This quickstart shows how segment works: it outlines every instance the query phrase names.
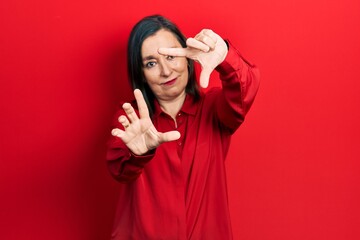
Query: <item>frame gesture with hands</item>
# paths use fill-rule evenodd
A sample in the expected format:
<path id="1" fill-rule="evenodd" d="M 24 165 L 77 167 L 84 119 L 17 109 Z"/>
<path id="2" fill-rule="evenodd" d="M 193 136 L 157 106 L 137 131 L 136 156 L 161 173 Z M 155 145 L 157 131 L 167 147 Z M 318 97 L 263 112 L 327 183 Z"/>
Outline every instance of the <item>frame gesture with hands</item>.
<path id="1" fill-rule="evenodd" d="M 223 39 L 216 33 L 209 29 L 204 29 L 193 38 L 188 38 L 186 42 L 187 46 L 186 48 L 159 48 L 158 52 L 163 55 L 186 57 L 195 61 L 199 63 L 202 69 L 200 75 L 200 86 L 204 88 L 208 87 L 211 72 L 224 60 L 227 54 L 228 50 L 227 45 Z"/>

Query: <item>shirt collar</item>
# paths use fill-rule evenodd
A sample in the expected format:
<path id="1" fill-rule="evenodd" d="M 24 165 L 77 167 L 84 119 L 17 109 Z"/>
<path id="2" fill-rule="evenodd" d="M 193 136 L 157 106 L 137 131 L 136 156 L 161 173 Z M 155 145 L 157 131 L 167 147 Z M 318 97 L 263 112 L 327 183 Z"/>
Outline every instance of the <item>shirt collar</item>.
<path id="1" fill-rule="evenodd" d="M 180 112 L 190 115 L 195 115 L 197 111 L 198 105 L 198 103 L 194 102 L 194 97 L 191 95 L 187 94 L 184 102 L 182 108 L 181 106 Z M 154 117 L 158 117 L 160 114 L 164 112 L 161 108 L 159 103 L 156 98 L 154 101 Z"/>

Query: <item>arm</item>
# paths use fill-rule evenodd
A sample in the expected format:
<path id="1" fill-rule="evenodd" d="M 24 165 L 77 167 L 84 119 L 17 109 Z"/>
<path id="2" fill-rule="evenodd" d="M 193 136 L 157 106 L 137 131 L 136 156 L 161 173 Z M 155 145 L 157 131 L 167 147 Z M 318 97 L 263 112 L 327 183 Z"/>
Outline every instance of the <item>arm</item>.
<path id="1" fill-rule="evenodd" d="M 243 121 L 253 102 L 259 87 L 259 80 L 260 78 L 258 69 L 253 65 L 246 61 L 230 42 L 228 42 L 229 50 L 224 61 L 217 66 L 215 70 L 219 72 L 222 83 L 222 90 L 219 97 L 217 98 L 216 103 L 217 115 L 221 123 L 233 132 L 238 128 Z"/>
<path id="2" fill-rule="evenodd" d="M 174 56 L 184 56 L 194 60 L 200 64 L 202 68 L 200 76 L 200 86 L 207 88 L 211 72 L 215 69 L 220 73 L 220 77 L 222 81 L 223 90 L 220 95 L 216 100 L 216 115 L 222 124 L 233 132 L 242 122 L 253 101 L 257 91 L 259 83 L 259 74 L 257 69 L 253 66 L 245 61 L 234 47 L 230 43 L 229 50 L 226 43 L 219 35 L 208 29 L 204 29 L 193 38 L 187 38 L 187 48 L 159 48 L 158 51 L 160 54 Z"/>
<path id="3" fill-rule="evenodd" d="M 147 106 L 140 90 L 134 90 L 134 94 L 138 108 L 138 112 L 132 107 L 130 103 L 123 103 L 123 108 L 118 114 L 118 119 L 115 123 L 112 132 L 112 137 L 110 140 L 107 154 L 108 166 L 111 173 L 116 180 L 125 182 L 135 179 L 140 175 L 146 163 L 153 158 L 156 148 L 161 144 L 165 142 L 176 140 L 180 137 L 180 133 L 177 131 L 171 131 L 162 133 L 157 131 L 150 118 Z"/>
<path id="4" fill-rule="evenodd" d="M 122 142 L 122 140 L 115 136 L 112 136 L 108 143 L 108 148 L 106 157 L 107 163 L 108 168 L 110 173 L 117 181 L 122 182 L 129 182 L 136 179 L 142 172 L 144 167 L 153 157 L 155 153 L 155 149 L 147 154 L 139 156 L 132 153 L 128 147 Z"/>

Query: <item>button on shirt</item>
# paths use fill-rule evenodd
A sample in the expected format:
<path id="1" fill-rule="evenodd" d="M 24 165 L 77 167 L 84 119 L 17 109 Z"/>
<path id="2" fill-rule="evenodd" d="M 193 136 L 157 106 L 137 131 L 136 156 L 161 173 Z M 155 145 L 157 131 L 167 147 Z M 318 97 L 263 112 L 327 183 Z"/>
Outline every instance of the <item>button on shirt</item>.
<path id="1" fill-rule="evenodd" d="M 181 133 L 180 140 L 164 143 L 156 149 L 143 156 L 134 156 L 119 138 L 111 137 L 107 156 L 108 168 L 113 177 L 121 182 L 119 201 L 113 228 L 112 239 L 119 240 L 137 239 L 142 240 L 162 239 L 171 240 L 223 240 L 232 239 L 232 234 L 228 204 L 226 180 L 224 161 L 230 144 L 231 136 L 243 121 L 255 97 L 259 84 L 259 74 L 257 68 L 244 60 L 236 49 L 230 43 L 228 53 L 225 59 L 216 69 L 220 74 L 222 88 L 214 88 L 201 95 L 201 99 L 195 102 L 192 96 L 187 95 L 183 105 L 176 117 L 176 122 L 162 110 L 156 100 L 154 114 L 152 118 L 155 127 L 161 132 L 176 130 Z M 114 120 L 114 127 L 123 128 L 118 122 Z M 120 109 L 115 118 L 125 113 Z"/>

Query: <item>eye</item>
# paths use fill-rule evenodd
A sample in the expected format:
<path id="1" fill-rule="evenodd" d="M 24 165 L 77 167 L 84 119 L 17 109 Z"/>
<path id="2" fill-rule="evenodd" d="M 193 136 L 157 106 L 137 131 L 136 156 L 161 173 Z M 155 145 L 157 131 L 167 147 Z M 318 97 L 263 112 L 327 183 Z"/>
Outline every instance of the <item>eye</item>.
<path id="1" fill-rule="evenodd" d="M 145 65 L 146 68 L 151 68 L 155 66 L 156 64 L 156 62 L 150 61 L 151 62 L 147 62 Z"/>
<path id="2" fill-rule="evenodd" d="M 176 57 L 174 56 L 166 56 L 166 59 L 168 60 L 172 60 Z"/>

